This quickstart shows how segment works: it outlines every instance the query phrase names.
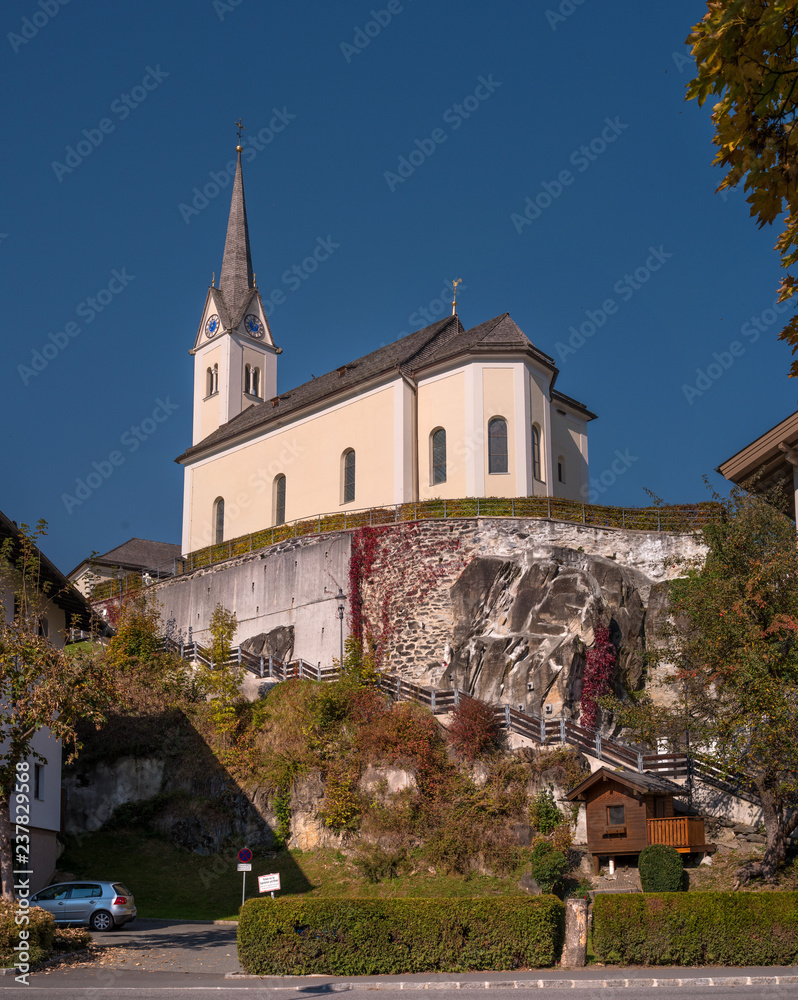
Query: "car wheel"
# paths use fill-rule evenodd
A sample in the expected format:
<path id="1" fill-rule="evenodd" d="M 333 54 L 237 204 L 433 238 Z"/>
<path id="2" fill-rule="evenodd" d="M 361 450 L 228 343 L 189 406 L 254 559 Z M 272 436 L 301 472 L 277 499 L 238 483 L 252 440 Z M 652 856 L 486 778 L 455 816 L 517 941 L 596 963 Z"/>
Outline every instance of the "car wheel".
<path id="1" fill-rule="evenodd" d="M 89 924 L 91 930 L 101 932 L 113 930 L 115 925 L 112 915 L 105 911 L 98 911 L 92 914 Z"/>

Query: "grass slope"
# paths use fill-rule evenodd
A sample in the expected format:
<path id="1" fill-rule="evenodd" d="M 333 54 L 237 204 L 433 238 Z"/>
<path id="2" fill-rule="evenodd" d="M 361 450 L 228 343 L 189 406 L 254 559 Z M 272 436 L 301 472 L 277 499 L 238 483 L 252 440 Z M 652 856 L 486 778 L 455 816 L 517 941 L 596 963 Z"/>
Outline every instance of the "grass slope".
<path id="1" fill-rule="evenodd" d="M 134 894 L 139 916 L 178 919 L 237 919 L 242 896 L 242 876 L 236 869 L 237 859 L 233 851 L 228 855 L 203 856 L 177 847 L 167 839 L 135 830 L 92 833 L 70 840 L 58 866 L 60 874 L 83 878 L 122 880 Z M 281 873 L 281 896 L 305 894 L 326 898 L 463 897 L 525 895 L 514 877 L 462 876 L 433 873 L 425 867 L 404 876 L 377 883 L 365 882 L 350 862 L 338 851 L 322 850 L 313 852 L 285 851 L 276 854 L 254 851 L 252 872 L 247 875 L 247 898 L 257 895 L 257 874 Z"/>

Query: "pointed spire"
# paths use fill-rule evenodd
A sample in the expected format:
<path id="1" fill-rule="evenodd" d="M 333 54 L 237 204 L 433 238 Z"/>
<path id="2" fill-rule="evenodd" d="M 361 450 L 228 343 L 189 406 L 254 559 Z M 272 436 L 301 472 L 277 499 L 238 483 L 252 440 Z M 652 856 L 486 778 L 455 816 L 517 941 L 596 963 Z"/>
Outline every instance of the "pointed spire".
<path id="1" fill-rule="evenodd" d="M 244 193 L 241 157 L 242 148 L 239 144 L 237 148 L 238 155 L 222 266 L 219 286 L 233 322 L 237 321 L 249 292 L 254 286 Z"/>

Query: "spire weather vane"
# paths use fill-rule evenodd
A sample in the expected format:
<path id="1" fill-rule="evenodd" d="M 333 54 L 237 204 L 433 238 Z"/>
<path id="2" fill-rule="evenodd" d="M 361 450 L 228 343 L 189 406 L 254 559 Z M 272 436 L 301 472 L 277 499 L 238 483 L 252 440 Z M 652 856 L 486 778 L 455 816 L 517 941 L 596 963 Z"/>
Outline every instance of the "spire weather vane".
<path id="1" fill-rule="evenodd" d="M 462 279 L 457 279 L 452 281 L 453 289 L 452 315 L 456 315 L 456 301 L 457 287 L 462 281 Z"/>
<path id="2" fill-rule="evenodd" d="M 240 151 L 242 150 L 241 144 L 242 132 L 246 130 L 242 123 L 240 116 L 238 121 L 233 124 L 237 127 L 238 133 L 238 143 L 237 150 Z"/>

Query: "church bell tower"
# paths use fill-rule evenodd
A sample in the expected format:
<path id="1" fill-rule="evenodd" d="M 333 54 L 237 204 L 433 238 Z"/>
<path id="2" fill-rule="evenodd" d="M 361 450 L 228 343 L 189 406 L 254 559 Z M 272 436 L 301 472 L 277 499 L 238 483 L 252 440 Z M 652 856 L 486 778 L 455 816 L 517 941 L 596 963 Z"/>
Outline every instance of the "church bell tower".
<path id="1" fill-rule="evenodd" d="M 244 192 L 241 155 L 243 150 L 240 143 L 237 148 L 237 162 L 222 265 L 218 287 L 213 282 L 208 291 L 194 345 L 190 352 L 194 357 L 194 396 L 192 444 L 197 444 L 251 405 L 255 405 L 276 396 L 276 355 L 282 352 L 274 343 L 252 269 Z"/>

